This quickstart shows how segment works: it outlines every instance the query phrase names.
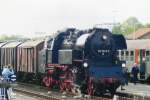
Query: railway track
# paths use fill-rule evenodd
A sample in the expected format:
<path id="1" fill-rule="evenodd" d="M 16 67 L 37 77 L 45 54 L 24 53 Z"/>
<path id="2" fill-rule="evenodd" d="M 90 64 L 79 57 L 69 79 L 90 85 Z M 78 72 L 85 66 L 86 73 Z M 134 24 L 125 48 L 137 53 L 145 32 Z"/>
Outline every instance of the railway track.
<path id="1" fill-rule="evenodd" d="M 46 95 L 33 92 L 20 89 L 17 88 L 17 90 L 15 87 L 14 91 L 21 93 L 26 95 L 33 96 L 40 98 L 44 100 L 61 100 L 59 98 L 52 96 L 50 96 Z"/>
<path id="2" fill-rule="evenodd" d="M 109 95 L 105 95 L 100 97 L 96 96 L 91 96 L 91 97 L 84 95 L 82 95 L 82 97 L 75 96 L 75 94 L 71 93 L 63 94 L 59 92 L 53 92 L 49 93 L 49 91 L 48 93 L 49 89 L 41 86 L 36 86 L 32 84 L 19 83 L 18 82 L 16 87 L 14 87 L 14 91 L 25 94 L 30 96 L 34 96 L 40 98 L 42 98 L 42 100 L 111 100 L 111 97 Z M 120 93 L 118 92 L 115 96 L 116 99 L 117 97 L 117 100 L 133 100 L 134 96 L 130 95 L 131 94 Z M 138 100 L 145 100 L 143 99 L 135 99 Z"/>

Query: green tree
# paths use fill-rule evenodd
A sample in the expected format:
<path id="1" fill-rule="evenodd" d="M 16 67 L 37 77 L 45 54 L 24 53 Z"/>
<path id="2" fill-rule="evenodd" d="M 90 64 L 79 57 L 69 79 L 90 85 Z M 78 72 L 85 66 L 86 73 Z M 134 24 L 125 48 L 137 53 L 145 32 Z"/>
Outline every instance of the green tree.
<path id="1" fill-rule="evenodd" d="M 128 19 L 118 26 L 114 26 L 112 30 L 113 33 L 115 33 L 119 32 L 121 34 L 126 35 L 131 33 L 139 29 L 140 28 L 144 27 L 138 20 L 137 18 L 133 17 L 129 17 Z"/>
<path id="2" fill-rule="evenodd" d="M 14 35 L 8 36 L 3 34 L 3 35 L 0 36 L 0 41 L 15 40 L 19 39 L 19 36 Z"/>
<path id="3" fill-rule="evenodd" d="M 121 29 L 121 25 L 120 24 L 118 25 L 113 27 L 112 32 L 113 33 L 117 34 L 121 34 L 122 33 Z"/>
<path id="4" fill-rule="evenodd" d="M 143 26 L 146 28 L 150 28 L 150 23 L 148 23 Z"/>

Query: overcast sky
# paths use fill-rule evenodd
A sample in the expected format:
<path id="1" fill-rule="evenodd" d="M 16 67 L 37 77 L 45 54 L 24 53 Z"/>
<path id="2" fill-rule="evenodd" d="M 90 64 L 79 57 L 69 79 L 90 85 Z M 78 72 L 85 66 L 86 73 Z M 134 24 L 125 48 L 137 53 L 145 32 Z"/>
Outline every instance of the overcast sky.
<path id="1" fill-rule="evenodd" d="M 0 34 L 29 34 L 37 32 L 44 32 L 48 33 L 55 32 L 58 30 L 68 27 L 75 27 L 80 28 L 82 29 L 91 27 L 95 25 L 96 24 L 106 23 L 117 22 L 121 22 L 128 18 L 130 16 L 134 16 L 138 18 L 142 23 L 150 22 L 150 0 L 0 0 Z"/>

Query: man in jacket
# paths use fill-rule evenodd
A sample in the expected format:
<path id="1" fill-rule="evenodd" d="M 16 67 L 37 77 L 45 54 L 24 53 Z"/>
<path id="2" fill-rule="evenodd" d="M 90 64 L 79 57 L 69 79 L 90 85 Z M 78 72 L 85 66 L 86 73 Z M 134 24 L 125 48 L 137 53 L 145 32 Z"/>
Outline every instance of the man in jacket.
<path id="1" fill-rule="evenodd" d="M 3 78 L 7 81 L 10 81 L 10 76 L 14 74 L 15 73 L 10 70 L 10 66 L 5 66 L 3 69 L 2 74 Z"/>
<path id="2" fill-rule="evenodd" d="M 133 78 L 133 82 L 136 86 L 137 80 L 138 82 L 138 77 L 139 69 L 137 64 L 135 63 L 133 67 L 132 68 L 131 74 L 132 74 Z"/>

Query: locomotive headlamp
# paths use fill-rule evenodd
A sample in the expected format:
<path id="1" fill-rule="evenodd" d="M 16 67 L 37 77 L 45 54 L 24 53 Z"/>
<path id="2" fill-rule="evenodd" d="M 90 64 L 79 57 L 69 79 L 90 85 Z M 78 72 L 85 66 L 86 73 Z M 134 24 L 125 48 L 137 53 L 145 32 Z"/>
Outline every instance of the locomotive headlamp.
<path id="1" fill-rule="evenodd" d="M 86 69 L 88 67 L 88 63 L 84 62 L 83 65 Z"/>
<path id="2" fill-rule="evenodd" d="M 102 36 L 103 40 L 106 40 L 108 38 L 106 37 L 108 36 L 104 35 Z"/>
<path id="3" fill-rule="evenodd" d="M 125 67 L 127 65 L 124 63 L 123 62 L 122 67 Z"/>

